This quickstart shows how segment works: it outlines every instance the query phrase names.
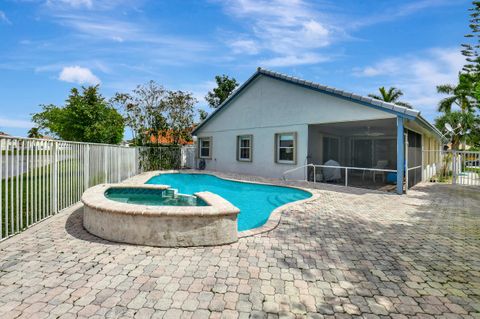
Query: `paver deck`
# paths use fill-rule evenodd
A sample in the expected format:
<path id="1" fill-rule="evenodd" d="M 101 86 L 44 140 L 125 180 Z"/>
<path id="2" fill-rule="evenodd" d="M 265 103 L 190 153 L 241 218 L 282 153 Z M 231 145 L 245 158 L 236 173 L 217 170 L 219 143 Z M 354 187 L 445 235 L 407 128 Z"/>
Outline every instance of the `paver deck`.
<path id="1" fill-rule="evenodd" d="M 171 249 L 127 245 L 109 242 L 90 235 L 82 228 L 82 207 L 78 206 L 59 214 L 0 244 L 0 318 L 214 318 L 305 318 L 345 318 L 358 316 L 372 318 L 402 318 L 415 316 L 419 318 L 480 318 L 480 189 L 439 185 L 420 185 L 407 196 L 391 195 L 340 187 L 320 186 L 318 200 L 293 206 L 283 213 L 279 226 L 270 232 L 240 239 L 236 244 L 213 247 Z"/>

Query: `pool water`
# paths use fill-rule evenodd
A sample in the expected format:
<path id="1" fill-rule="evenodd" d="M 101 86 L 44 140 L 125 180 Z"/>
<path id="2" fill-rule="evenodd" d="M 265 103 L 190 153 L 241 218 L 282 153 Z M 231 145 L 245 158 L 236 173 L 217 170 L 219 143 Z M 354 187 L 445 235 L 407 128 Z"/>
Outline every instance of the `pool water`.
<path id="1" fill-rule="evenodd" d="M 161 206 L 208 206 L 202 199 L 192 196 L 187 196 L 179 194 L 176 195 L 172 190 L 148 189 L 137 188 L 131 187 L 133 188 L 110 188 L 105 192 L 105 196 L 109 199 L 120 202 L 133 204 Z"/>
<path id="2" fill-rule="evenodd" d="M 237 222 L 239 231 L 241 231 L 259 227 L 266 223 L 272 211 L 278 207 L 288 203 L 308 198 L 312 196 L 309 192 L 294 188 L 278 186 L 239 182 L 222 179 L 212 175 L 206 174 L 169 173 L 171 174 L 161 174 L 150 179 L 146 184 L 155 184 L 170 185 L 173 189 L 177 189 L 179 193 L 192 195 L 197 192 L 208 191 L 218 195 L 227 200 L 241 210 Z"/>

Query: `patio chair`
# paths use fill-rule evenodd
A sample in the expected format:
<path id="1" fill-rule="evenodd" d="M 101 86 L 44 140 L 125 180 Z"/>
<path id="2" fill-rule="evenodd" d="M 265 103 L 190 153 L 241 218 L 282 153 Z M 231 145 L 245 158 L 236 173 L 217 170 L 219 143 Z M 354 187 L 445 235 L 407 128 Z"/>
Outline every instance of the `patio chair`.
<path id="1" fill-rule="evenodd" d="M 376 181 L 376 176 L 379 175 L 382 177 L 382 181 L 384 184 L 385 180 L 385 172 L 381 171 L 368 171 L 372 173 L 372 177 L 374 184 Z M 386 169 L 388 165 L 388 160 L 379 160 L 375 166 L 371 168 L 378 169 Z M 364 180 L 365 178 L 366 170 L 364 170 L 362 179 Z"/>

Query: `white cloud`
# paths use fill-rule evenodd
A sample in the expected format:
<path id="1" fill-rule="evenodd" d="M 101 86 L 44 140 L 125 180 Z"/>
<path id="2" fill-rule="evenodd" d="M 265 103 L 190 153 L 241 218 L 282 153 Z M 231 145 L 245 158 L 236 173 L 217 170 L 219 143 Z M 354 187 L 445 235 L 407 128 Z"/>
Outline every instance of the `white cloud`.
<path id="1" fill-rule="evenodd" d="M 220 1 L 216 0 L 224 6 L 224 11 L 239 22 L 243 27 L 242 33 L 237 36 L 233 36 L 234 41 L 229 40 L 225 41 L 234 54 L 261 54 L 272 57 L 267 60 L 265 65 L 278 66 L 286 66 L 316 64 L 325 61 L 327 57 L 332 58 L 337 54 L 327 50 L 331 45 L 340 41 L 351 40 L 352 36 L 348 34 L 359 28 L 376 24 L 395 20 L 430 8 L 443 6 L 458 5 L 458 1 L 444 0 L 419 0 L 399 1 L 393 4 L 378 4 L 374 12 L 357 16 L 352 15 L 333 1 L 289 0 L 230 0 Z M 367 73 L 371 72 L 375 73 L 375 70 L 366 70 Z"/>
<path id="2" fill-rule="evenodd" d="M 270 53 L 273 57 L 267 61 L 266 65 L 286 65 L 313 64 L 324 60 L 317 51 L 330 45 L 338 29 L 328 21 L 327 17 L 311 5 L 301 0 L 284 1 L 280 0 L 248 0 L 232 1 L 224 1 L 225 12 L 243 23 L 249 31 L 249 36 L 240 35 L 238 39 L 233 41 L 227 41 L 233 52 L 239 54 L 257 54 L 263 52 Z"/>
<path id="3" fill-rule="evenodd" d="M 80 84 L 89 84 L 93 85 L 101 83 L 100 79 L 92 73 L 90 69 L 77 66 L 69 66 L 63 68 L 59 75 L 59 79 L 63 81 L 68 82 Z"/>
<path id="4" fill-rule="evenodd" d="M 233 53 L 238 54 L 242 54 L 255 55 L 259 53 L 260 51 L 259 44 L 255 41 L 247 39 L 240 39 L 229 42 L 229 46 L 233 49 Z"/>
<path id="5" fill-rule="evenodd" d="M 67 14 L 60 14 L 55 16 L 61 24 L 67 26 L 88 37 L 100 39 L 108 39 L 117 42 L 122 42 L 126 40 L 131 40 L 136 39 L 136 36 L 140 34 L 139 28 L 134 24 L 126 22 L 113 20 L 110 18 L 104 18 L 100 19 L 81 15 Z"/>
<path id="6" fill-rule="evenodd" d="M 54 6 L 59 7 L 68 6 L 66 7 L 80 8 L 84 7 L 89 8 L 89 9 L 93 7 L 93 0 L 47 0 L 46 4 L 49 6 L 54 7 Z"/>
<path id="7" fill-rule="evenodd" d="M 401 59 L 397 58 L 389 58 L 379 62 L 374 65 L 356 69 L 354 70 L 354 74 L 358 76 L 372 77 L 377 76 L 391 74 L 397 72 L 400 67 Z"/>
<path id="8" fill-rule="evenodd" d="M 14 119 L 8 118 L 0 117 L 0 128 L 4 127 L 11 128 L 31 128 L 33 125 L 30 121 Z"/>
<path id="9" fill-rule="evenodd" d="M 385 9 L 378 12 L 363 16 L 349 21 L 349 28 L 355 28 L 369 26 L 381 23 L 392 21 L 415 14 L 423 10 L 439 7 L 458 5 L 463 5 L 462 1 L 440 0 L 415 0 L 413 1 L 399 1 L 393 5 L 389 3 L 385 5 Z"/>
<path id="10" fill-rule="evenodd" d="M 198 100 L 199 104 L 206 104 L 205 97 L 209 91 L 216 87 L 216 82 L 212 80 L 209 80 L 199 83 L 187 85 L 183 90 L 191 92 L 196 99 Z"/>
<path id="11" fill-rule="evenodd" d="M 6 12 L 0 11 L 0 22 L 7 24 L 12 24 L 11 21 L 10 21 L 5 13 Z"/>
<path id="12" fill-rule="evenodd" d="M 136 0 L 46 0 L 45 3 L 48 8 L 58 10 L 82 9 L 97 10 L 110 10 L 116 7 L 122 6 L 130 6 L 134 8 L 142 1 Z"/>
<path id="13" fill-rule="evenodd" d="M 259 62 L 261 66 L 270 67 L 281 67 L 298 65 L 313 64 L 324 62 L 329 60 L 329 58 L 319 54 L 311 53 L 300 55 L 292 55 L 275 57 L 270 59 L 264 59 Z"/>
<path id="14" fill-rule="evenodd" d="M 369 78 L 373 78 L 378 86 L 394 86 L 404 91 L 404 100 L 410 103 L 416 108 L 422 111 L 424 115 L 431 119 L 435 116 L 438 103 L 444 96 L 436 92 L 436 86 L 442 84 L 455 84 L 458 80 L 458 74 L 465 62 L 465 58 L 461 54 L 459 48 L 437 48 L 428 50 L 417 55 L 411 54 L 397 57 L 387 58 L 373 65 L 354 70 L 354 76 Z"/>
<path id="15" fill-rule="evenodd" d="M 160 46 L 165 50 L 176 51 L 173 55 L 177 55 L 179 51 L 203 51 L 209 49 L 210 45 L 204 42 L 163 34 L 153 32 L 145 25 L 95 14 L 84 15 L 84 14 L 61 13 L 53 15 L 54 19 L 61 25 L 69 27 L 79 33 L 82 37 L 91 39 L 110 40 L 118 43 L 129 42 L 143 43 L 146 44 Z M 150 46 L 150 50 L 155 49 Z"/>

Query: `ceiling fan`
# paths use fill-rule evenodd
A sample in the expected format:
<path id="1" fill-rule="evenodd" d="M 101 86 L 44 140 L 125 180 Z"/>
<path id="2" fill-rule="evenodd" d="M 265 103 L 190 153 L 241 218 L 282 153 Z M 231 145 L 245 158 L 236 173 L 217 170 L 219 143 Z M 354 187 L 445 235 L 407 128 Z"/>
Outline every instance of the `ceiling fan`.
<path id="1" fill-rule="evenodd" d="M 367 126 L 367 131 L 365 132 L 361 132 L 353 134 L 355 136 L 360 136 L 377 137 L 383 136 L 386 134 L 382 132 L 377 132 L 371 131 L 371 127 L 369 126 Z"/>

